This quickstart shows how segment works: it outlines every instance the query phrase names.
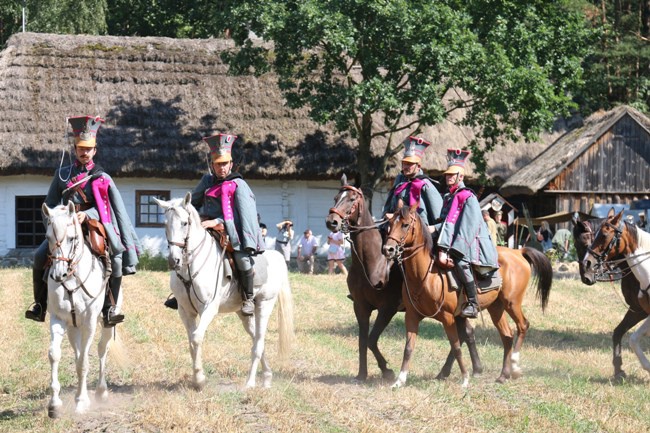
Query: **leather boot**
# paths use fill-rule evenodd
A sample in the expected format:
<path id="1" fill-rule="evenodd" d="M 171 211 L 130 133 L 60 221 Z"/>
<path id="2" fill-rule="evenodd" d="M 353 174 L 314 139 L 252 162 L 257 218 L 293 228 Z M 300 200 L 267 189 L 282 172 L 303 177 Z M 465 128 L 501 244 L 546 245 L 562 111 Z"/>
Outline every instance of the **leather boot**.
<path id="1" fill-rule="evenodd" d="M 109 280 L 109 290 L 106 296 L 103 311 L 104 319 L 103 324 L 106 328 L 115 326 L 115 325 L 124 321 L 124 314 L 116 314 L 115 308 L 120 291 L 122 277 L 111 277 Z"/>
<path id="2" fill-rule="evenodd" d="M 249 270 L 240 273 L 244 289 L 245 296 L 246 298 L 243 302 L 241 311 L 243 315 L 248 316 L 253 315 L 254 311 L 254 302 L 253 298 L 254 294 L 254 269 Z"/>
<path id="3" fill-rule="evenodd" d="M 170 295 L 170 296 L 164 303 L 165 307 L 175 310 L 179 309 L 178 308 L 178 302 L 176 298 L 172 295 Z"/>
<path id="4" fill-rule="evenodd" d="M 34 303 L 32 307 L 25 312 L 25 318 L 39 322 L 44 322 L 47 309 L 47 284 L 44 280 L 45 273 L 45 269 L 33 269 L 33 283 Z"/>
<path id="5" fill-rule="evenodd" d="M 465 288 L 467 296 L 468 301 L 463 308 L 460 315 L 466 318 L 474 318 L 478 317 L 478 306 L 476 294 L 476 286 L 474 281 L 465 283 Z"/>

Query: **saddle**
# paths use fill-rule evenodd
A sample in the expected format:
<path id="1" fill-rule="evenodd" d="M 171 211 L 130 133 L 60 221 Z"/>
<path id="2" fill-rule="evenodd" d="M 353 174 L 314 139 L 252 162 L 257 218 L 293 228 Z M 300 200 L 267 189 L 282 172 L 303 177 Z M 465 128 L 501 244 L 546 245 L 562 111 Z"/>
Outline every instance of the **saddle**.
<path id="1" fill-rule="evenodd" d="M 84 230 L 90 245 L 91 249 L 96 255 L 101 256 L 106 256 L 107 246 L 106 237 L 106 233 L 105 229 L 103 225 L 99 220 L 93 219 L 85 219 Z"/>

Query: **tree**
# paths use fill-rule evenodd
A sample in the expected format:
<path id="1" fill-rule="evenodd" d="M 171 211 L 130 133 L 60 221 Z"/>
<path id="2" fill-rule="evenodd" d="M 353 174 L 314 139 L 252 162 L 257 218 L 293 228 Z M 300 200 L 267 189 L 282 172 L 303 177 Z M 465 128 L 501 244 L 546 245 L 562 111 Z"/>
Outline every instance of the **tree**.
<path id="1" fill-rule="evenodd" d="M 473 151 L 473 161 L 480 172 L 485 173 L 484 154 L 504 139 L 517 140 L 520 134 L 530 140 L 572 106 L 571 94 L 582 82 L 581 62 L 587 51 L 585 44 L 591 34 L 583 13 L 570 7 L 568 2 L 537 0 L 486 1 L 372 0 L 231 0 L 225 4 L 221 30 L 228 28 L 239 49 L 224 56 L 235 74 L 276 72 L 281 89 L 291 107 L 309 107 L 311 118 L 322 124 L 332 122 L 339 131 L 348 131 L 358 143 L 357 160 L 359 169 L 356 180 L 370 196 L 384 174 L 388 163 L 402 148 L 402 138 L 419 132 L 423 126 L 436 124 L 450 118 L 452 112 L 462 109 L 465 114 L 458 123 L 475 129 L 478 138 L 468 145 Z M 373 162 L 370 152 L 372 141 L 385 136 L 387 144 L 381 160 Z M 273 44 L 254 43 L 255 36 Z"/>
<path id="2" fill-rule="evenodd" d="M 27 0 L 28 20 L 27 31 L 64 34 L 88 34 L 99 35 L 106 34 L 107 28 L 106 22 L 107 6 L 106 0 L 43 0 L 33 1 Z"/>

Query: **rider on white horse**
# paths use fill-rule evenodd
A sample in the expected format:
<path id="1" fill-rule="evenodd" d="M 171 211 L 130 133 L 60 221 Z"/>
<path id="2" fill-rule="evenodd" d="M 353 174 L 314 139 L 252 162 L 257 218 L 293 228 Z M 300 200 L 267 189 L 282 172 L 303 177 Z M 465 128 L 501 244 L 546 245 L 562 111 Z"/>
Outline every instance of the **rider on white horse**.
<path id="1" fill-rule="evenodd" d="M 72 201 L 75 205 L 78 219 L 82 223 L 88 219 L 100 220 L 105 229 L 109 247 L 112 271 L 104 307 L 104 326 L 109 327 L 124 321 L 124 315 L 114 309 L 114 304 L 117 300 L 120 292 L 122 276 L 135 273 L 139 253 L 141 249 L 138 238 L 130 220 L 119 191 L 111 178 L 93 159 L 96 153 L 96 136 L 99 128 L 104 120 L 98 117 L 82 116 L 67 119 L 72 128 L 74 136 L 76 161 L 70 166 L 61 167 L 56 171 L 44 203 L 50 208 Z M 48 243 L 46 239 L 35 252 L 33 268 L 34 304 L 25 314 L 26 318 L 40 322 L 44 321 L 47 308 L 47 285 L 44 278 L 48 259 Z"/>
<path id="2" fill-rule="evenodd" d="M 254 311 L 254 272 L 251 256 L 263 252 L 264 245 L 258 221 L 255 197 L 250 188 L 239 173 L 232 173 L 233 162 L 231 154 L 233 144 L 238 136 L 221 133 L 202 139 L 209 144 L 212 169 L 212 173 L 205 174 L 193 191 L 191 203 L 199 212 L 202 218 L 202 226 L 207 229 L 223 223 L 231 245 L 233 249 L 233 257 L 243 285 L 245 296 L 241 310 L 244 315 L 252 315 Z M 177 300 L 172 297 L 165 302 L 165 306 L 174 309 L 178 308 Z"/>

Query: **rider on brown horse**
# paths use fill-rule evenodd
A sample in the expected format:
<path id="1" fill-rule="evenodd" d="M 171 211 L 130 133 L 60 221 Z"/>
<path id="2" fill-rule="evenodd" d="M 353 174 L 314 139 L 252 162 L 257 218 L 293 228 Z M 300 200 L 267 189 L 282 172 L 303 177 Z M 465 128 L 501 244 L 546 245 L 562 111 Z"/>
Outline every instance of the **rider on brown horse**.
<path id="1" fill-rule="evenodd" d="M 408 137 L 404 142 L 404 156 L 402 160 L 402 170 L 395 180 L 393 187 L 389 192 L 383 210 L 384 214 L 391 214 L 404 205 L 410 206 L 419 201 L 418 213 L 428 226 L 432 226 L 440 215 L 442 204 L 442 197 L 434 185 L 432 180 L 424 174 L 421 168 L 421 160 L 426 148 L 431 144 L 420 137 Z"/>
<path id="2" fill-rule="evenodd" d="M 482 217 L 480 206 L 476 196 L 471 189 L 466 188 L 463 182 L 465 163 L 470 153 L 464 150 L 449 149 L 447 154 L 448 162 L 448 168 L 444 173 L 447 186 L 450 190 L 444 197 L 441 218 L 442 222 L 438 231 L 438 264 L 444 268 L 451 268 L 455 266 L 459 277 L 465 289 L 468 301 L 461 312 L 462 317 L 474 318 L 478 316 L 478 308 L 476 286 L 472 268 L 483 274 L 488 273 L 498 268 L 498 257 L 496 249 L 490 238 L 489 231 L 485 222 Z"/>

